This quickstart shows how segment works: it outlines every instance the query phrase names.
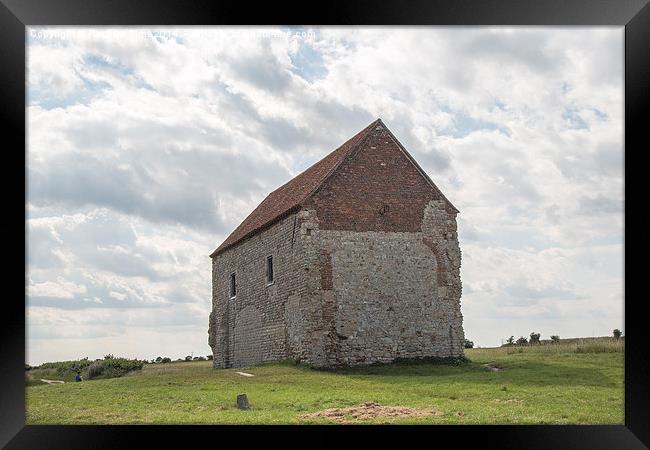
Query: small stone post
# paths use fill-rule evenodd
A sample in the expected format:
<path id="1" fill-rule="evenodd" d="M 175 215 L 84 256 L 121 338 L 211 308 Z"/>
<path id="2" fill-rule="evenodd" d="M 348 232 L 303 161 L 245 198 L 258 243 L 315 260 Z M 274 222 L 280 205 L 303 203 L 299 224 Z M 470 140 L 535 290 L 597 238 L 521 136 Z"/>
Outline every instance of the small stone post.
<path id="1" fill-rule="evenodd" d="M 237 405 L 238 409 L 243 410 L 248 410 L 251 408 L 250 407 L 246 394 L 238 394 L 237 397 Z"/>

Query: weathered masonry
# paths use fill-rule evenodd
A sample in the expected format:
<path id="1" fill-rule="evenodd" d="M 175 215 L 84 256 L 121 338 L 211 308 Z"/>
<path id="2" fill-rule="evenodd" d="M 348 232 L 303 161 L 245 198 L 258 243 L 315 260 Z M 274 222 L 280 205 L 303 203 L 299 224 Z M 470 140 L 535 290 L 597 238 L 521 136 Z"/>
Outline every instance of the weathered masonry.
<path id="1" fill-rule="evenodd" d="M 461 257 L 457 234 L 456 216 L 458 212 L 383 123 L 377 120 L 311 167 L 271 193 L 212 254 L 212 310 L 209 321 L 209 344 L 213 349 L 215 367 L 244 367 L 262 362 L 293 358 L 320 367 L 330 367 L 387 362 L 399 358 L 456 357 L 463 354 L 460 265 Z"/>

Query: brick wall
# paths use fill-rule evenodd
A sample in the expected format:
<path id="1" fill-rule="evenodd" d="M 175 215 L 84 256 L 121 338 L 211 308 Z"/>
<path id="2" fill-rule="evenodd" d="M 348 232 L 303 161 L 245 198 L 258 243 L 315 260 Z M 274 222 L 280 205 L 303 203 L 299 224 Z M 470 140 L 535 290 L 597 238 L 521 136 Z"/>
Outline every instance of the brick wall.
<path id="1" fill-rule="evenodd" d="M 440 194 L 431 187 L 386 130 L 383 128 L 370 135 L 362 145 L 347 159 L 315 194 L 305 207 L 309 209 L 314 209 L 321 223 L 321 229 L 356 231 L 382 231 L 413 232 L 420 231 L 425 206 L 432 200 L 440 200 Z"/>

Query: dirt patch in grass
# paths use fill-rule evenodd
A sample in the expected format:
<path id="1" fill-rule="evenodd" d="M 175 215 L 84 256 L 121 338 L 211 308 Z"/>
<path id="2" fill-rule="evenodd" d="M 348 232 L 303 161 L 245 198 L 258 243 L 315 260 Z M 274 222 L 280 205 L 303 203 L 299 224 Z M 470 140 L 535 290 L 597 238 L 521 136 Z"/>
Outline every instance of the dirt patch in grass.
<path id="1" fill-rule="evenodd" d="M 483 364 L 483 367 L 490 371 L 501 371 L 502 369 L 502 368 L 493 363 L 486 363 L 488 364 Z"/>
<path id="2" fill-rule="evenodd" d="M 524 400 L 518 399 L 504 399 L 506 400 L 499 399 L 495 399 L 495 402 L 502 403 L 510 403 L 523 404 L 524 402 Z"/>
<path id="3" fill-rule="evenodd" d="M 439 416 L 443 414 L 442 412 L 434 409 L 422 409 L 400 406 L 394 406 L 382 405 L 372 402 L 367 402 L 355 406 L 343 408 L 332 408 L 317 412 L 302 415 L 301 418 L 307 419 L 320 418 L 327 418 L 342 423 L 347 423 L 362 420 L 366 420 L 378 418 L 405 418 L 435 416 Z"/>
<path id="4" fill-rule="evenodd" d="M 42 379 L 38 380 L 44 383 L 51 384 L 64 384 L 65 382 L 61 380 L 55 380 Z"/>

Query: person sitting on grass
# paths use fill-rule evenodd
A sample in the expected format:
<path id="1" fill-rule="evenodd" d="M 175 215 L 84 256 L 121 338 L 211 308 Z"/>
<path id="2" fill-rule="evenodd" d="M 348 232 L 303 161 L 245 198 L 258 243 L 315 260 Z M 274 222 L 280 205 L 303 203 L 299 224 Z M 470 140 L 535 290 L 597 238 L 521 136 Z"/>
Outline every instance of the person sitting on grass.
<path id="1" fill-rule="evenodd" d="M 75 377 L 75 381 L 77 382 L 81 382 L 82 380 L 82 378 L 80 372 L 77 372 Z"/>

